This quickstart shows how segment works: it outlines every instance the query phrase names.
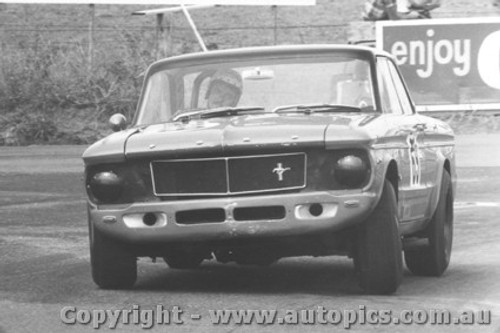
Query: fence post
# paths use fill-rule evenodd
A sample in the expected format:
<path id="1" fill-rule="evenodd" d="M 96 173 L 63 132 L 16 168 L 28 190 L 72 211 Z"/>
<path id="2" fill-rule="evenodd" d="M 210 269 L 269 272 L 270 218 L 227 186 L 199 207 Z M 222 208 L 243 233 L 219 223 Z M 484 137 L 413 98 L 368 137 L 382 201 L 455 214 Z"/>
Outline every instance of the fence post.
<path id="1" fill-rule="evenodd" d="M 6 90 L 7 88 L 7 84 L 5 78 L 4 71 L 4 67 L 5 60 L 4 62 L 5 57 L 4 50 L 4 38 L 5 40 L 4 25 L 0 23 L 0 90 Z"/>
<path id="2" fill-rule="evenodd" d="M 274 41 L 274 45 L 277 45 L 277 33 L 278 27 L 277 23 L 278 15 L 278 8 L 276 5 L 272 5 L 271 8 L 273 13 L 274 19 L 274 33 L 273 37 Z"/>
<path id="3" fill-rule="evenodd" d="M 90 3 L 89 7 L 90 21 L 89 26 L 88 37 L 89 41 L 88 50 L 88 68 L 89 74 L 91 73 L 93 69 L 94 53 L 94 43 L 95 21 L 95 5 Z"/>
<path id="4" fill-rule="evenodd" d="M 163 20 L 164 14 L 160 13 L 156 15 L 156 52 L 155 56 L 156 60 L 160 59 L 162 57 L 163 37 Z"/>
<path id="5" fill-rule="evenodd" d="M 165 52 L 164 56 L 168 57 L 172 55 L 173 53 L 173 40 L 172 35 L 173 31 L 173 17 L 172 13 L 167 15 L 166 30 L 166 34 L 164 40 L 166 44 L 165 48 Z"/>
<path id="6" fill-rule="evenodd" d="M 172 36 L 171 35 L 172 26 L 171 22 L 171 18 L 170 14 L 165 17 L 164 13 L 160 13 L 156 15 L 157 20 L 156 21 L 156 54 L 155 56 L 157 60 L 164 57 L 168 57 L 171 53 Z M 166 24 L 164 27 L 164 20 Z"/>

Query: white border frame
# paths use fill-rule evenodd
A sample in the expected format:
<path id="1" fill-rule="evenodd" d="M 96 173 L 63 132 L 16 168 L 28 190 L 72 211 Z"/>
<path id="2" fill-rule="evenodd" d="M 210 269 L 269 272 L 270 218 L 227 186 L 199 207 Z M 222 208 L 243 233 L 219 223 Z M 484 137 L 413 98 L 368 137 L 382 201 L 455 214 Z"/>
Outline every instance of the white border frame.
<path id="1" fill-rule="evenodd" d="M 129 5 L 232 5 L 255 6 L 311 6 L 316 5 L 316 0 L 1 0 L 0 3 L 11 4 L 95 4 L 93 5 L 102 4 Z"/>

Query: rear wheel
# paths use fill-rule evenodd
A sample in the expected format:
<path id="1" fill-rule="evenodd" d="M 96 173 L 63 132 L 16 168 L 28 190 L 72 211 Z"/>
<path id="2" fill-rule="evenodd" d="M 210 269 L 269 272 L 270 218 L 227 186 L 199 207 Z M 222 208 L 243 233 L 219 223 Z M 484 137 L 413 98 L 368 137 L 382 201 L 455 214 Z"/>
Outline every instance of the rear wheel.
<path id="1" fill-rule="evenodd" d="M 137 258 L 129 253 L 123 245 L 104 235 L 97 229 L 90 224 L 90 249 L 92 276 L 95 283 L 100 287 L 104 289 L 127 289 L 132 287 L 136 281 L 137 277 Z"/>
<path id="2" fill-rule="evenodd" d="M 405 261 L 408 268 L 414 275 L 429 276 L 441 276 L 448 267 L 450 260 L 452 247 L 453 229 L 453 197 L 450 174 L 444 170 L 441 184 L 441 188 L 438 205 L 432 219 L 425 229 L 424 233 L 429 242 L 424 245 L 405 250 Z"/>
<path id="3" fill-rule="evenodd" d="M 400 284 L 402 279 L 402 248 L 401 239 L 398 228 L 397 205 L 397 201 L 395 191 L 391 183 L 387 180 L 385 180 L 382 194 L 379 203 L 368 220 L 360 227 L 358 233 L 355 260 L 356 269 L 359 275 L 359 283 L 361 288 L 366 292 L 372 294 L 390 294 L 396 291 Z"/>

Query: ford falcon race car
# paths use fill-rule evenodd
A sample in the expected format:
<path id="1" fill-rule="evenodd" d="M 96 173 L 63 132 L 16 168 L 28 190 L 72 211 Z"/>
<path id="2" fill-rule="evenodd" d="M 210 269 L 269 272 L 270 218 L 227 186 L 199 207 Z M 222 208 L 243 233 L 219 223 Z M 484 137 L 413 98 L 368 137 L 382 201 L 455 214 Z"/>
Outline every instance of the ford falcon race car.
<path id="1" fill-rule="evenodd" d="M 110 120 L 114 133 L 90 146 L 84 153 L 92 275 L 96 284 L 102 288 L 131 288 L 137 280 L 137 257 L 161 257 L 173 269 L 194 269 L 205 260 L 267 266 L 283 257 L 343 255 L 352 258 L 360 286 L 366 293 L 389 294 L 397 290 L 402 280 L 403 258 L 409 270 L 417 275 L 439 276 L 447 269 L 450 259 L 453 229 L 453 201 L 456 185 L 454 134 L 446 123 L 417 113 L 408 90 L 392 57 L 387 53 L 366 47 L 341 45 L 309 45 L 247 48 L 176 56 L 156 62 L 147 70 L 136 114 L 129 124 L 123 115 L 113 115 Z"/>

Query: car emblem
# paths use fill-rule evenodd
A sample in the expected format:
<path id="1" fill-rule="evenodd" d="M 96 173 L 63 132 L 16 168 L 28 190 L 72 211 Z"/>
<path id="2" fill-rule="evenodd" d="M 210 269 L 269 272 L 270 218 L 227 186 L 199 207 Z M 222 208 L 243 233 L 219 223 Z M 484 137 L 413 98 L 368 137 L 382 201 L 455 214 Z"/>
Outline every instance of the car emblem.
<path id="1" fill-rule="evenodd" d="M 278 175 L 278 179 L 280 182 L 283 181 L 283 175 L 285 171 L 288 171 L 292 169 L 289 167 L 285 167 L 284 169 L 282 163 L 278 163 L 276 168 L 274 168 L 272 172 L 277 174 Z"/>

